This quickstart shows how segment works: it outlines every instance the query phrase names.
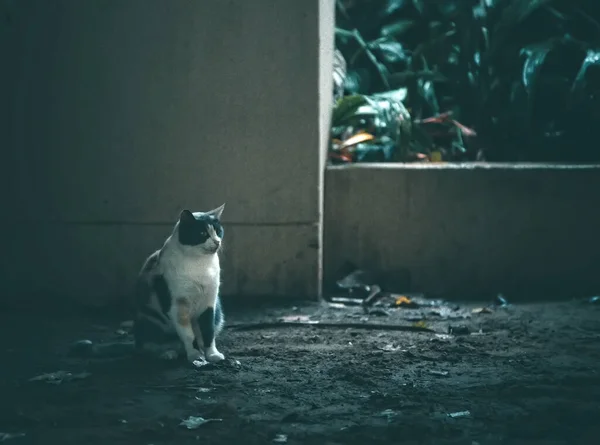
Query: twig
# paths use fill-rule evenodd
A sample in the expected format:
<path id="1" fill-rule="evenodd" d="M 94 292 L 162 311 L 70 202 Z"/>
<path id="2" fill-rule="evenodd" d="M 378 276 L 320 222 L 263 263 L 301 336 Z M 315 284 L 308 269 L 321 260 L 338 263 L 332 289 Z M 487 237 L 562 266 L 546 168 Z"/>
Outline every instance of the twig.
<path id="1" fill-rule="evenodd" d="M 357 306 L 359 306 L 363 304 L 364 299 L 355 298 L 341 297 L 331 297 L 328 301 L 328 302 L 333 303 L 338 303 L 346 305 Z"/>
<path id="2" fill-rule="evenodd" d="M 375 324 L 353 323 L 308 322 L 264 322 L 260 323 L 253 323 L 229 325 L 227 328 L 238 331 L 247 331 L 278 328 L 301 327 L 330 328 L 377 330 L 399 331 L 418 332 L 436 332 L 432 329 L 418 326 L 396 325 L 392 324 Z"/>

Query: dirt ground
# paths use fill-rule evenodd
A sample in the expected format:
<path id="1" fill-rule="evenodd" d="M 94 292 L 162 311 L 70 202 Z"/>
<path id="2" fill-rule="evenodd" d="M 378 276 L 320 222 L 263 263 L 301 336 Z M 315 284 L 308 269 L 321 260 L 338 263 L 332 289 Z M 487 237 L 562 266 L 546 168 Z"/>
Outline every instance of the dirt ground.
<path id="1" fill-rule="evenodd" d="M 13 312 L 0 313 L 2 363 L 0 375 L 0 440 L 12 444 L 232 444 L 236 442 L 251 444 L 283 443 L 296 444 L 511 444 L 568 445 L 600 443 L 600 305 L 571 302 L 515 305 L 486 314 L 472 314 L 473 305 L 461 305 L 461 309 L 390 309 L 387 315 L 365 315 L 361 308 L 332 308 L 323 304 L 289 308 L 254 310 L 228 314 L 228 324 L 276 320 L 289 315 L 324 321 L 410 325 L 421 317 L 436 333 L 375 331 L 356 329 L 297 327 L 248 331 L 226 330 L 220 338 L 220 349 L 232 359 L 225 364 L 196 370 L 184 362 L 156 363 L 127 355 L 110 359 L 73 359 L 65 355 L 72 340 L 88 338 L 101 343 L 128 337 L 117 331 L 120 321 L 108 318 L 52 317 Z M 60 370 L 91 373 L 86 377 L 57 384 L 28 380 L 36 375 Z M 191 415 L 218 420 L 190 430 L 179 424 Z M 448 325 L 468 325 L 471 335 L 448 335 Z M 448 416 L 466 410 L 468 415 Z"/>

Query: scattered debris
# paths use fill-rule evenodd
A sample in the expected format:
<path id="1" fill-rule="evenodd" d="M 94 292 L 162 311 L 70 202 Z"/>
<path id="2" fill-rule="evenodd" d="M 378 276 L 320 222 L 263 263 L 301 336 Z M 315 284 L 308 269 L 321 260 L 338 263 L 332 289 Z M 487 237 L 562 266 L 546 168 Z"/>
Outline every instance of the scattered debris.
<path id="1" fill-rule="evenodd" d="M 280 321 L 285 322 L 310 322 L 317 323 L 316 321 L 312 321 L 310 320 L 310 316 L 304 315 L 291 315 L 287 316 L 284 316 L 279 318 Z"/>
<path id="2" fill-rule="evenodd" d="M 346 309 L 347 306 L 345 304 L 341 303 L 328 303 L 328 307 L 334 309 Z"/>
<path id="3" fill-rule="evenodd" d="M 470 416 L 471 412 L 467 410 L 465 411 L 456 412 L 450 413 L 449 412 L 448 417 L 455 418 L 466 417 Z"/>
<path id="4" fill-rule="evenodd" d="M 505 298 L 503 294 L 499 293 L 496 297 L 494 303 L 495 306 L 504 307 L 510 306 L 509 305 L 508 300 Z"/>
<path id="5" fill-rule="evenodd" d="M 95 344 L 89 340 L 81 340 L 73 343 L 69 348 L 68 355 L 76 357 L 114 358 L 116 358 L 129 356 L 135 353 L 135 344 L 133 340 L 127 340 L 123 334 L 120 339 L 116 341 L 112 341 Z"/>
<path id="6" fill-rule="evenodd" d="M 443 342 L 449 341 L 452 337 L 451 335 L 445 334 L 435 334 L 435 337 L 430 340 L 435 341 L 445 341 Z"/>
<path id="7" fill-rule="evenodd" d="M 3 442 L 7 440 L 23 437 L 25 436 L 25 433 L 8 433 L 0 432 L 0 442 Z"/>
<path id="8" fill-rule="evenodd" d="M 448 333 L 452 335 L 468 335 L 470 334 L 470 330 L 467 326 L 463 325 L 451 326 L 451 324 L 448 328 Z"/>
<path id="9" fill-rule="evenodd" d="M 395 352 L 401 349 L 399 346 L 395 346 L 392 344 L 387 344 L 384 346 L 379 348 L 380 350 L 388 352 Z"/>
<path id="10" fill-rule="evenodd" d="M 433 375 L 445 377 L 449 375 L 449 373 L 448 371 L 430 370 L 429 373 Z"/>
<path id="11" fill-rule="evenodd" d="M 357 306 L 362 305 L 364 300 L 362 299 L 355 298 L 339 297 L 333 297 L 328 300 L 332 303 Z"/>
<path id="12" fill-rule="evenodd" d="M 408 297 L 404 295 L 399 295 L 396 299 L 394 303 L 394 306 L 399 307 L 412 308 L 416 308 L 420 307 L 420 305 L 412 300 Z"/>
<path id="13" fill-rule="evenodd" d="M 224 419 L 214 418 L 205 419 L 202 417 L 191 416 L 186 419 L 181 421 L 180 426 L 184 426 L 188 429 L 196 429 L 205 424 L 211 422 L 220 422 Z"/>
<path id="14" fill-rule="evenodd" d="M 231 367 L 236 369 L 240 369 L 241 367 L 241 363 L 239 360 L 231 358 L 228 357 L 223 363 L 224 363 Z"/>
<path id="15" fill-rule="evenodd" d="M 198 359 L 193 361 L 192 364 L 195 368 L 201 368 L 209 365 L 210 364 L 206 359 L 202 358 L 203 359 Z"/>
<path id="16" fill-rule="evenodd" d="M 412 326 L 416 328 L 427 329 L 428 329 L 424 320 L 422 320 L 415 322 Z"/>
<path id="17" fill-rule="evenodd" d="M 84 372 L 75 374 L 60 370 L 55 372 L 43 374 L 29 379 L 29 381 L 44 381 L 48 383 L 57 385 L 66 382 L 76 380 L 85 379 L 92 374 L 88 372 Z"/>
<path id="18" fill-rule="evenodd" d="M 297 327 L 331 328 L 352 329 L 378 330 L 399 331 L 424 332 L 434 332 L 433 330 L 424 326 L 424 323 L 418 322 L 420 324 L 409 326 L 403 325 L 372 323 L 339 323 L 310 321 L 308 322 L 269 322 L 228 325 L 228 329 L 239 331 L 245 331 L 280 328 Z"/>
<path id="19" fill-rule="evenodd" d="M 94 351 L 94 345 L 92 341 L 88 339 L 84 339 L 75 342 L 71 344 L 69 348 L 68 355 L 72 356 L 85 357 L 93 355 Z"/>
<path id="20" fill-rule="evenodd" d="M 451 307 L 444 305 L 432 308 L 424 314 L 439 317 L 443 319 L 461 319 L 470 318 L 472 314 L 467 311 L 461 311 L 459 307 Z"/>
<path id="21" fill-rule="evenodd" d="M 125 336 L 129 335 L 129 332 L 125 330 L 121 329 L 117 329 L 115 332 L 116 335 L 121 336 Z"/>
<path id="22" fill-rule="evenodd" d="M 370 281 L 373 281 L 373 277 L 367 272 L 356 268 L 353 264 L 348 264 L 346 268 L 348 269 L 352 269 L 352 271 L 336 282 L 338 288 L 344 290 L 348 291 L 351 295 L 356 293 L 363 294 L 369 294 L 371 291 L 371 285 Z"/>
<path id="23" fill-rule="evenodd" d="M 287 443 L 288 439 L 288 436 L 284 434 L 277 434 L 273 439 L 272 441 L 276 443 Z"/>
<path id="24" fill-rule="evenodd" d="M 378 285 L 372 285 L 371 288 L 369 295 L 363 300 L 363 307 L 365 308 L 369 307 L 373 305 L 378 301 L 385 296 L 381 289 Z"/>
<path id="25" fill-rule="evenodd" d="M 388 316 L 390 315 L 385 309 L 378 307 L 380 308 L 375 308 L 371 309 L 368 311 L 368 315 L 383 316 Z"/>
<path id="26" fill-rule="evenodd" d="M 397 416 L 396 412 L 391 409 L 387 409 L 377 414 L 378 417 L 386 417 L 388 421 L 391 421 L 393 417 Z"/>
<path id="27" fill-rule="evenodd" d="M 437 307 L 448 306 L 448 303 L 442 300 L 427 299 L 424 294 L 416 293 L 411 293 L 409 294 L 397 294 L 391 295 L 396 299 L 400 298 L 403 296 L 407 298 L 420 307 Z"/>
<path id="28" fill-rule="evenodd" d="M 490 314 L 494 312 L 489 308 L 487 307 L 479 307 L 481 308 L 476 308 L 472 309 L 472 313 L 479 314 Z"/>

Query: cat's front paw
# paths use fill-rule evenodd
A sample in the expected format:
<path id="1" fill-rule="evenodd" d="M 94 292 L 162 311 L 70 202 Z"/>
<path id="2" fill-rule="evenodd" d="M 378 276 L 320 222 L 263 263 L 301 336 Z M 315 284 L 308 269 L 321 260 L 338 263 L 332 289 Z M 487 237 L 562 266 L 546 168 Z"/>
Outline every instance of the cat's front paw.
<path id="1" fill-rule="evenodd" d="M 206 359 L 209 363 L 213 363 L 222 361 L 226 358 L 223 354 L 216 350 L 212 351 L 207 351 L 206 355 Z"/>

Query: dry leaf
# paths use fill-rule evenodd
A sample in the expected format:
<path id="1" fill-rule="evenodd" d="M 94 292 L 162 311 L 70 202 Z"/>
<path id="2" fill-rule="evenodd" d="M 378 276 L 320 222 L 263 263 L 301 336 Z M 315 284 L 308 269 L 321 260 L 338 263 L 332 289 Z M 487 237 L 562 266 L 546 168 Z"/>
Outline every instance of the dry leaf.
<path id="1" fill-rule="evenodd" d="M 356 134 L 347 139 L 342 143 L 341 148 L 347 148 L 358 144 L 364 142 L 375 139 L 375 136 L 365 132 L 361 132 L 361 133 Z"/>
<path id="2" fill-rule="evenodd" d="M 212 418 L 214 419 L 207 419 L 200 417 L 190 416 L 186 419 L 181 421 L 180 426 L 184 426 L 188 429 L 196 429 L 205 424 L 211 422 L 221 422 L 223 419 Z"/>
<path id="3" fill-rule="evenodd" d="M 402 295 L 395 299 L 395 306 L 414 307 L 418 307 L 419 305 L 406 296 Z"/>
<path id="4" fill-rule="evenodd" d="M 430 156 L 431 163 L 432 162 L 441 162 L 443 161 L 443 157 L 441 152 L 439 151 L 433 151 Z"/>
<path id="5" fill-rule="evenodd" d="M 483 308 L 474 308 L 472 311 L 472 313 L 481 314 L 488 314 L 492 313 L 492 310 L 486 307 L 481 307 Z"/>

